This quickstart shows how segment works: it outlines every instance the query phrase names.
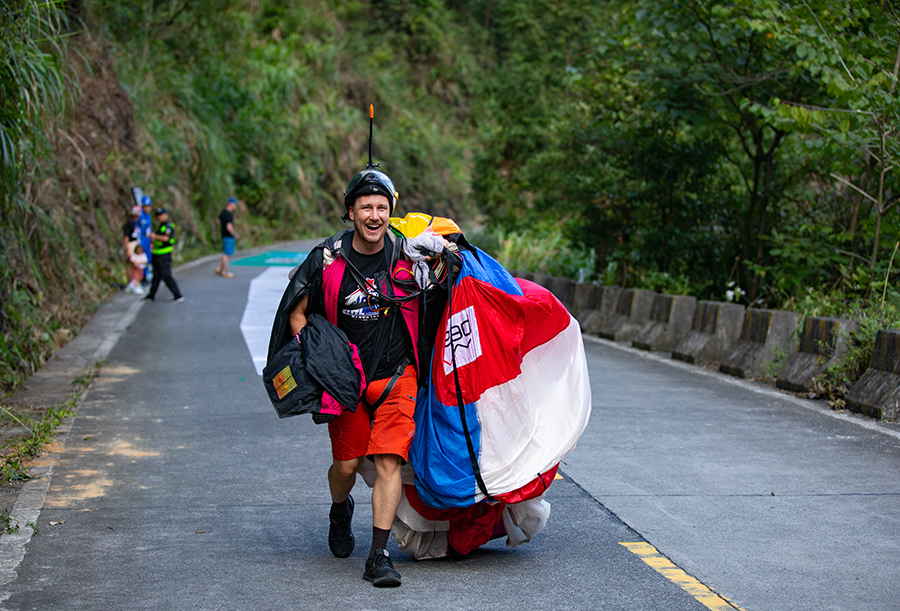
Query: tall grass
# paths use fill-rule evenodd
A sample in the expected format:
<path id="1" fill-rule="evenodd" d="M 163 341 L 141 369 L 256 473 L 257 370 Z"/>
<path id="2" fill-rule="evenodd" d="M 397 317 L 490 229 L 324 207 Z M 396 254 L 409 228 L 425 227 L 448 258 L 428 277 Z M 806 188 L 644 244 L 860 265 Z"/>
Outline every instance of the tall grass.
<path id="1" fill-rule="evenodd" d="M 0 388 L 11 390 L 37 368 L 63 337 L 57 317 L 62 299 L 47 299 L 55 291 L 66 292 L 71 283 L 73 261 L 69 260 L 65 246 L 69 239 L 37 200 L 37 184 L 45 178 L 45 169 L 53 164 L 53 142 L 59 123 L 78 90 L 75 73 L 71 66 L 65 31 L 67 24 L 61 1 L 0 0 L 0 164 L 0 331 L 4 340 L 0 345 Z"/>
<path id="2" fill-rule="evenodd" d="M 40 163 L 49 147 L 48 135 L 62 116 L 73 92 L 78 88 L 74 73 L 68 62 L 68 48 L 63 34 L 66 24 L 61 1 L 13 0 L 0 0 L 0 76 L 0 220 L 8 220 L 17 213 L 36 214 L 21 193 L 23 178 L 27 178 L 40 168 Z"/>

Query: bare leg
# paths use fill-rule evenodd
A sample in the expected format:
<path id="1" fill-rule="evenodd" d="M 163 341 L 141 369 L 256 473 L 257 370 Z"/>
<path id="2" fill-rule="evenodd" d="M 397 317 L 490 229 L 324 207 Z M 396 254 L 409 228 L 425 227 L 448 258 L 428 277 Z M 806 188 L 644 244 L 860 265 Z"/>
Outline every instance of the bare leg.
<path id="1" fill-rule="evenodd" d="M 373 527 L 389 530 L 391 528 L 399 506 L 402 492 L 402 484 L 400 472 L 402 461 L 400 456 L 392 454 L 383 454 L 374 456 L 377 475 L 372 495 L 373 515 Z"/>
<path id="2" fill-rule="evenodd" d="M 333 502 L 338 503 L 343 503 L 348 497 L 355 483 L 357 471 L 362 463 L 363 457 L 361 457 L 345 461 L 334 460 L 328 472 L 328 478 L 329 486 Z"/>

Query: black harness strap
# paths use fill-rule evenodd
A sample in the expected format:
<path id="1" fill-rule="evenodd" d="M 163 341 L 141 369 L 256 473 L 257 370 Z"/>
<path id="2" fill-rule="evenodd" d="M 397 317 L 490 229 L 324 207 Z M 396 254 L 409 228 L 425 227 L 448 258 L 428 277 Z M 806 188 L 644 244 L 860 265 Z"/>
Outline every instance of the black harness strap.
<path id="1" fill-rule="evenodd" d="M 366 399 L 364 393 L 363 400 L 370 408 L 372 412 L 373 412 L 385 402 L 396 383 L 405 371 L 407 364 L 405 363 L 399 365 L 393 376 L 389 380 L 385 388 L 379 397 L 375 402 L 370 404 Z"/>

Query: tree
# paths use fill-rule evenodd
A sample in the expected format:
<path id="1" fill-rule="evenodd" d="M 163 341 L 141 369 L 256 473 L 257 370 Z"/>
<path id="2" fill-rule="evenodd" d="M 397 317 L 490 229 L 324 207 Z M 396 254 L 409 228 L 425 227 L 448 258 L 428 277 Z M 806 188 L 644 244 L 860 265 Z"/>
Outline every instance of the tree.
<path id="1" fill-rule="evenodd" d="M 819 106 L 792 98 L 775 99 L 773 105 L 762 112 L 810 135 L 812 145 L 826 148 L 840 162 L 830 176 L 850 188 L 855 194 L 852 219 L 848 233 L 851 243 L 858 246 L 863 204 L 867 201 L 876 218 L 868 258 L 870 269 L 876 266 L 885 215 L 897 202 L 899 195 L 895 167 L 900 157 L 900 141 L 896 133 L 900 116 L 900 98 L 897 94 L 898 73 L 900 69 L 900 19 L 896 8 L 889 3 L 876 4 L 854 0 L 845 0 L 839 4 L 806 0 L 794 9 L 792 23 L 785 21 L 773 33 L 780 45 L 792 48 L 799 59 L 798 65 L 820 82 L 829 95 L 828 104 Z"/>

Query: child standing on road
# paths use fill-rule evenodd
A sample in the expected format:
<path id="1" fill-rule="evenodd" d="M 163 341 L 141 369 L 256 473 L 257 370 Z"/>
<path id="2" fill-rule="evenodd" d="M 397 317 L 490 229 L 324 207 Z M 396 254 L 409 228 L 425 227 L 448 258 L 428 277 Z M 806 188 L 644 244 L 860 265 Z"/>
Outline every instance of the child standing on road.
<path id="1" fill-rule="evenodd" d="M 129 260 L 131 264 L 132 276 L 128 285 L 126 291 L 134 294 L 141 295 L 145 292 L 141 284 L 145 274 L 148 262 L 148 258 L 141 245 L 137 244 L 134 249 L 134 253 L 130 255 Z"/>

